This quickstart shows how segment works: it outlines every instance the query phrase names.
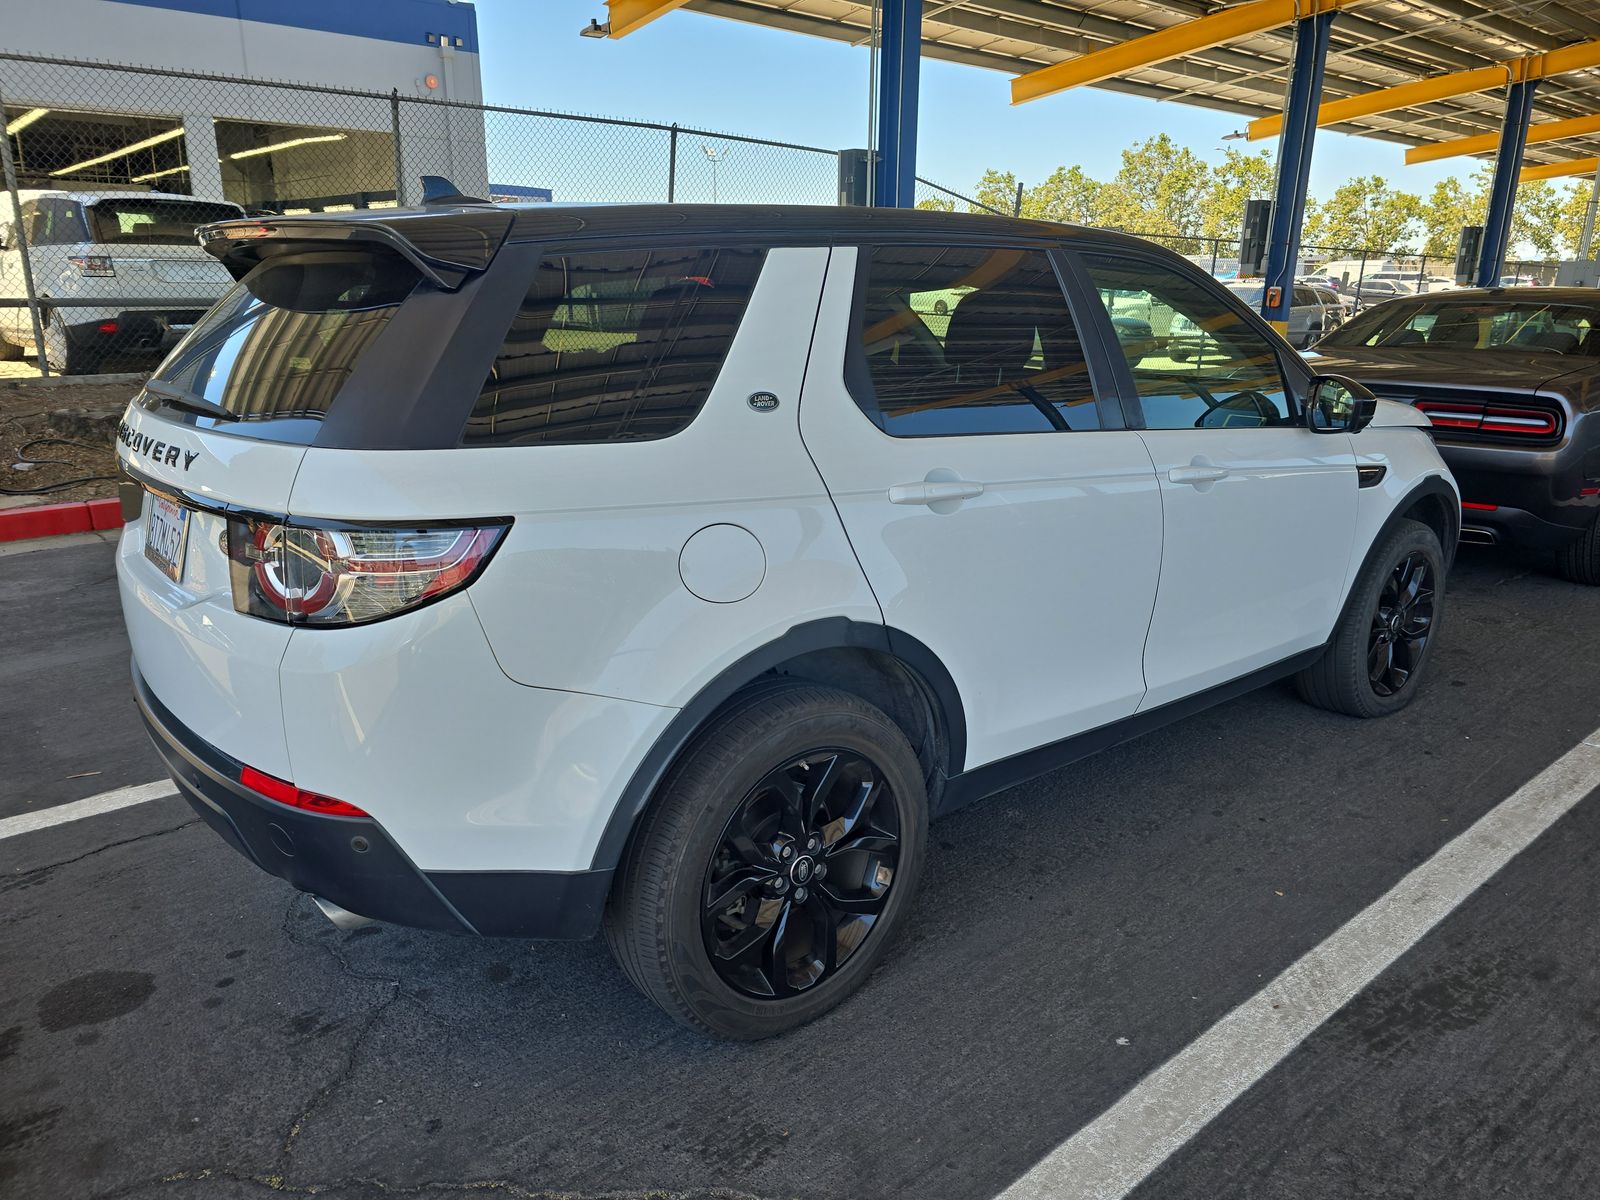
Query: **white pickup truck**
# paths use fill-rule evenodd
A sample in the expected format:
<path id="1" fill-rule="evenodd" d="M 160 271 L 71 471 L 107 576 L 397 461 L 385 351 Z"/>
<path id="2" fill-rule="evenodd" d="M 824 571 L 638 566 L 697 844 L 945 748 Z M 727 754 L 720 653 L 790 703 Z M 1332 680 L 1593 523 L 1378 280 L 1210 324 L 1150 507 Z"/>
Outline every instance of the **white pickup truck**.
<path id="1" fill-rule="evenodd" d="M 196 226 L 245 215 L 237 205 L 176 194 L 142 191 L 92 192 L 26 189 L 19 191 L 21 224 L 27 243 L 33 280 L 40 301 L 45 355 L 53 373 L 72 374 L 96 371 L 108 354 L 162 349 L 184 333 L 233 282 L 223 267 L 200 248 L 193 235 Z M 16 213 L 9 196 L 0 190 L 0 301 L 21 301 L 27 298 Z M 0 303 L 0 359 L 37 351 L 31 314 L 26 304 Z M 90 301 L 104 298 L 105 305 L 53 304 L 57 300 Z M 158 301 L 155 305 L 127 301 Z"/>

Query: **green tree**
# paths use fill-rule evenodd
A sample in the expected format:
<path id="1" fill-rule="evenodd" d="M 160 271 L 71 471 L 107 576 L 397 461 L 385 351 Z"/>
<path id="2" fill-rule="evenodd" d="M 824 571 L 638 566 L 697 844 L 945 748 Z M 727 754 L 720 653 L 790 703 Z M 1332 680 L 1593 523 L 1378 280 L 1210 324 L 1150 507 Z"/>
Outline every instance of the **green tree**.
<path id="1" fill-rule="evenodd" d="M 1012 213 L 1015 207 L 1018 182 L 1014 172 L 1002 172 L 991 168 L 985 172 L 975 188 L 974 197 L 982 206 L 1008 214 Z M 982 207 L 973 211 L 985 211 Z"/>
<path id="2" fill-rule="evenodd" d="M 1462 226 L 1481 222 L 1484 205 L 1483 190 L 1469 191 L 1456 177 L 1449 177 L 1436 183 L 1428 198 L 1421 206 L 1422 252 L 1431 257 L 1453 257 L 1456 252 Z"/>
<path id="3" fill-rule="evenodd" d="M 1273 190 L 1275 171 L 1270 151 L 1264 150 L 1252 155 L 1228 146 L 1223 163 L 1214 166 L 1200 199 L 1199 232 L 1208 237 L 1237 238 L 1241 230 L 1246 204 L 1249 199 L 1269 197 Z"/>
<path id="4" fill-rule="evenodd" d="M 954 212 L 957 206 L 953 200 L 939 197 L 930 197 L 921 200 L 916 203 L 915 207 L 920 210 L 947 212 Z"/>
<path id="5" fill-rule="evenodd" d="M 1357 176 L 1338 187 L 1326 201 L 1308 203 L 1303 240 L 1306 245 L 1333 248 L 1362 248 L 1387 251 L 1408 249 L 1422 224 L 1423 203 L 1416 195 L 1391 188 L 1382 176 Z"/>
<path id="6" fill-rule="evenodd" d="M 1122 151 L 1122 163 L 1116 175 L 1099 191 L 1099 223 L 1137 233 L 1157 235 L 1197 235 L 1201 232 L 1200 203 L 1211 173 L 1210 165 L 1186 148 L 1178 146 L 1168 134 L 1161 133 Z"/>
<path id="7" fill-rule="evenodd" d="M 1097 224 L 1100 219 L 1101 199 L 1104 185 L 1090 177 L 1078 165 L 1059 167 L 1042 183 L 1024 192 L 1021 213 L 1025 217 L 1087 225 Z"/>

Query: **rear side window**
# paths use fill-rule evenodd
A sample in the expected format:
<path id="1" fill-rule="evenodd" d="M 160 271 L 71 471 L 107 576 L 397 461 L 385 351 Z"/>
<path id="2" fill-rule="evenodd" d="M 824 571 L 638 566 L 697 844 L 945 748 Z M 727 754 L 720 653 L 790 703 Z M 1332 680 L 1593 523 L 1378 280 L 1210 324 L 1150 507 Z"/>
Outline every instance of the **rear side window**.
<path id="1" fill-rule="evenodd" d="M 514 320 L 466 426 L 463 441 L 470 445 L 576 444 L 653 440 L 670 436 L 688 427 L 705 403 L 733 341 L 760 272 L 765 251 L 705 246 L 572 253 L 544 259 Z"/>
<path id="2" fill-rule="evenodd" d="M 193 415 L 196 423 L 263 440 L 309 443 L 356 365 L 418 282 L 416 272 L 398 256 L 367 253 L 309 254 L 268 260 L 235 285 L 169 355 L 153 375 L 150 392 Z M 227 417 L 203 415 L 208 406 L 226 410 Z"/>
<path id="3" fill-rule="evenodd" d="M 88 240 L 88 232 L 81 207 L 75 200 L 48 197 L 24 203 L 21 210 L 29 243 L 37 246 L 81 243 Z"/>
<path id="4" fill-rule="evenodd" d="M 852 370 L 850 386 L 857 403 L 880 428 L 892 436 L 949 436 L 1099 429 L 1094 391 L 1076 328 L 1053 268 L 1044 253 L 1011 248 L 889 247 L 862 251 L 865 261 L 854 355 L 866 370 Z M 1154 345 L 1148 322 L 1130 318 L 1115 331 L 1126 353 L 1140 354 Z"/>
<path id="5" fill-rule="evenodd" d="M 195 229 L 201 225 L 240 218 L 242 210 L 232 205 L 188 200 L 134 198 L 99 201 L 87 207 L 94 241 L 103 244 L 149 244 L 196 246 Z"/>

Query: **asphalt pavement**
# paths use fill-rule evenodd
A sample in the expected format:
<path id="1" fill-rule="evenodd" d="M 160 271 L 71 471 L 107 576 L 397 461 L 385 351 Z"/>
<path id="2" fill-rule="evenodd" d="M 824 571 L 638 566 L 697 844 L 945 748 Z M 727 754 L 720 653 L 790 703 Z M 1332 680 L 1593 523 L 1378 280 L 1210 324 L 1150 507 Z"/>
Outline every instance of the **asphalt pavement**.
<path id="1" fill-rule="evenodd" d="M 379 926 L 339 933 L 304 898 L 233 853 L 174 798 L 0 840 L 0 1196 L 238 1198 L 274 1191 L 355 1200 L 402 1195 L 990 1198 L 1600 724 L 1600 597 L 1503 554 L 1467 551 L 1451 577 L 1446 621 L 1424 694 L 1395 719 L 1361 723 L 1301 706 L 1287 686 L 1268 688 L 937 822 L 915 922 L 858 996 L 813 1025 L 759 1046 L 717 1044 L 680 1029 L 631 990 L 601 945 L 482 940 Z M 1590 1197 L 1600 1193 L 1596 900 L 1600 815 L 1587 798 L 1145 1181 L 1137 1198 Z M 160 777 L 132 707 L 108 547 L 93 541 L 0 558 L 0 819 Z"/>

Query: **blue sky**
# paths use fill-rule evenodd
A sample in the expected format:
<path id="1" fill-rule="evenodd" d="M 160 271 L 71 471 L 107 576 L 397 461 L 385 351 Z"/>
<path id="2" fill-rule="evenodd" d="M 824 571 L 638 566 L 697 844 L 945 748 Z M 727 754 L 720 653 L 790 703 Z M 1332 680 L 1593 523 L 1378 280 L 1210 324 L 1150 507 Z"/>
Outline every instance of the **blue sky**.
<path id="1" fill-rule="evenodd" d="M 833 148 L 866 144 L 868 57 L 864 48 L 680 10 L 618 41 L 578 37 L 578 28 L 606 14 L 602 0 L 477 0 L 485 99 L 495 103 L 683 124 Z M 1223 134 L 1243 128 L 1243 117 L 1085 88 L 1012 108 L 1006 74 L 923 59 L 918 174 L 965 192 L 989 166 L 1014 171 L 1024 183 L 1037 183 L 1059 165 L 1077 164 L 1099 179 L 1115 174 L 1123 147 L 1163 131 L 1204 158 L 1219 159 L 1226 144 L 1254 150 L 1276 143 L 1223 142 Z M 1402 146 L 1325 132 L 1320 133 L 1312 170 L 1311 193 L 1323 197 L 1350 175 L 1379 173 L 1400 189 L 1426 194 L 1441 177 L 1472 174 L 1476 159 L 1405 167 Z"/>

